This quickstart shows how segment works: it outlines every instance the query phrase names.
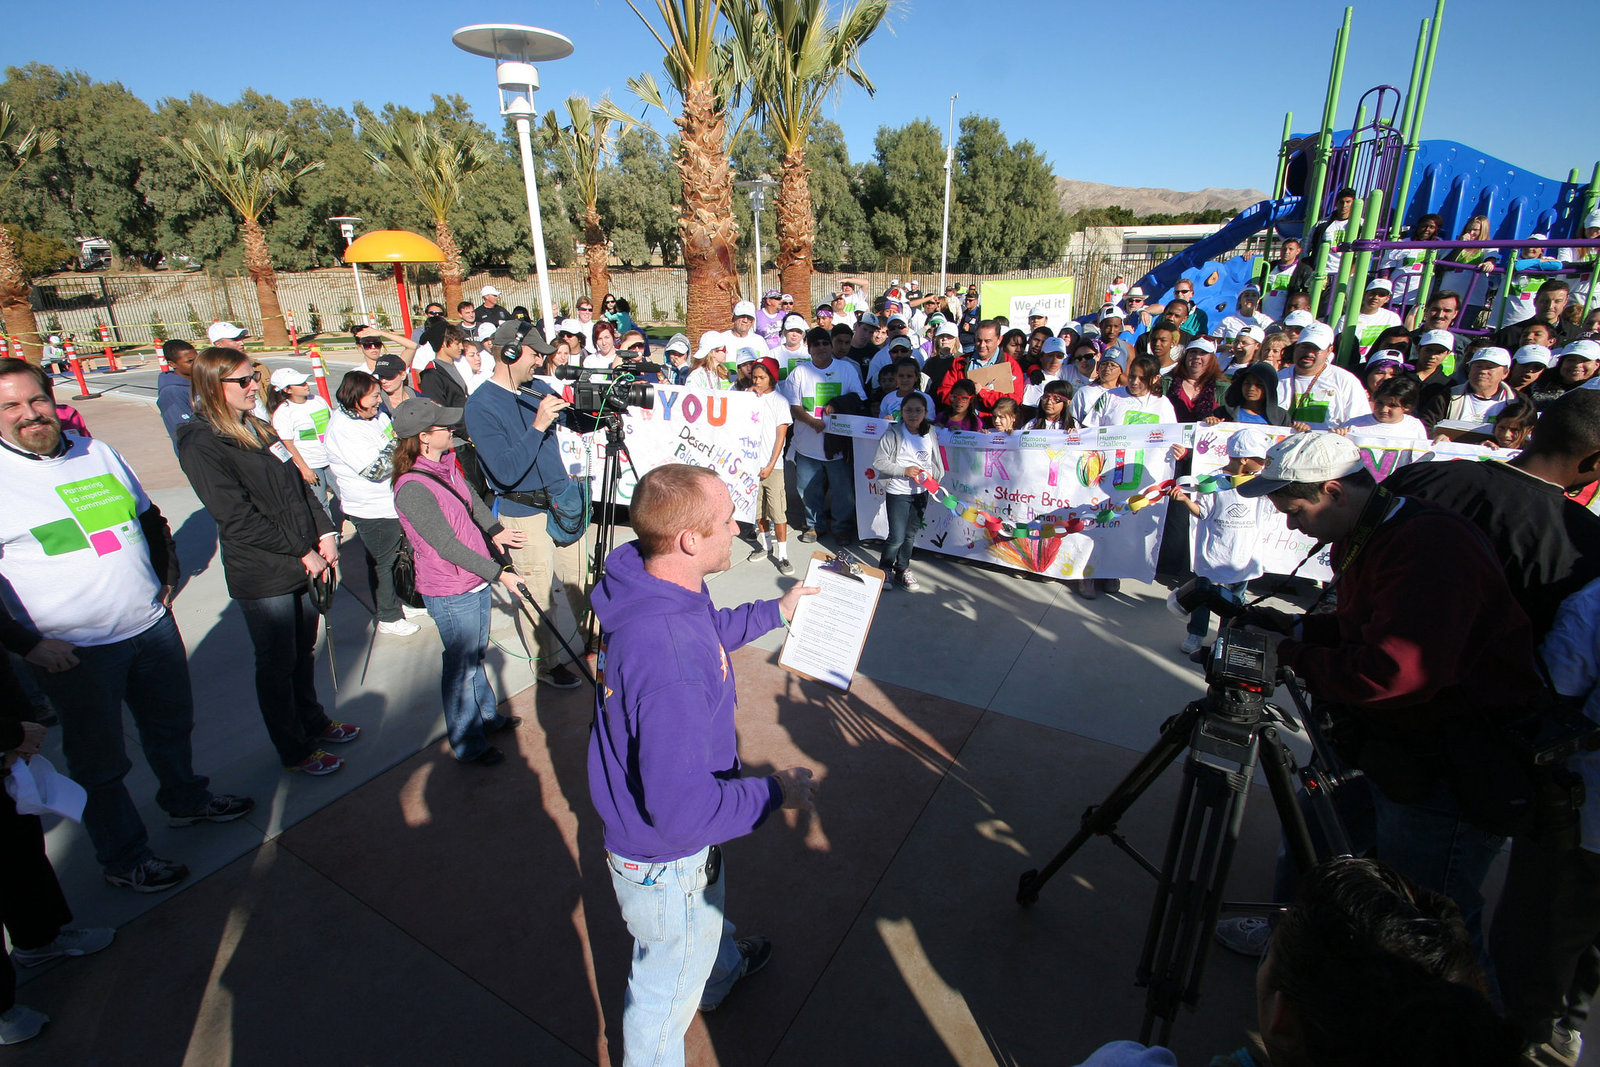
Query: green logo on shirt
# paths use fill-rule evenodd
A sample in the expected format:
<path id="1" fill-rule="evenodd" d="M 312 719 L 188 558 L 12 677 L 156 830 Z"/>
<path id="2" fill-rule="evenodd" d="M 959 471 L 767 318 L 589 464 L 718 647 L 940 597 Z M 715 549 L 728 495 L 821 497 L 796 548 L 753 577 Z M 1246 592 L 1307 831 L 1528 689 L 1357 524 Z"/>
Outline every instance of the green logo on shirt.
<path id="1" fill-rule="evenodd" d="M 102 556 L 123 546 L 113 529 L 135 522 L 136 504 L 130 492 L 110 474 L 102 475 L 58 485 L 56 491 L 73 515 L 41 525 L 30 530 L 46 556 L 62 555 L 92 547 Z"/>

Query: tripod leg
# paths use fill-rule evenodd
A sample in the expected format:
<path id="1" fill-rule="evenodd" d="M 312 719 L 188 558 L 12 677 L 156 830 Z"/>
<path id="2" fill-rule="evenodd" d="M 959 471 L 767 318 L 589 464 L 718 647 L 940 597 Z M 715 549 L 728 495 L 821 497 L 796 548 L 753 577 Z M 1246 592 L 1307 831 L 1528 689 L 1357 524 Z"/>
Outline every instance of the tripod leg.
<path id="1" fill-rule="evenodd" d="M 1276 728 L 1266 727 L 1261 732 L 1262 766 L 1292 858 L 1299 873 L 1303 875 L 1316 865 L 1317 858 L 1305 817 L 1295 795 L 1293 757 L 1279 737 Z"/>
<path id="2" fill-rule="evenodd" d="M 1256 757 L 1254 736 L 1238 771 L 1220 768 L 1191 756 L 1184 769 L 1184 792 L 1176 809 L 1160 885 L 1152 910 L 1138 973 L 1139 983 L 1149 985 L 1140 1039 L 1148 1044 L 1157 1019 L 1162 1020 L 1157 1043 L 1168 1042 L 1179 1004 L 1196 1005 L 1200 984 L 1231 863 L 1240 832 Z"/>
<path id="3" fill-rule="evenodd" d="M 1017 896 L 1018 904 L 1027 907 L 1035 902 L 1042 887 L 1092 836 L 1112 833 L 1120 819 L 1188 744 L 1195 724 L 1205 709 L 1201 701 L 1189 705 L 1169 723 L 1156 743 L 1112 790 L 1103 802 L 1088 809 L 1084 814 L 1080 828 L 1067 844 L 1041 869 L 1027 871 L 1021 876 Z"/>

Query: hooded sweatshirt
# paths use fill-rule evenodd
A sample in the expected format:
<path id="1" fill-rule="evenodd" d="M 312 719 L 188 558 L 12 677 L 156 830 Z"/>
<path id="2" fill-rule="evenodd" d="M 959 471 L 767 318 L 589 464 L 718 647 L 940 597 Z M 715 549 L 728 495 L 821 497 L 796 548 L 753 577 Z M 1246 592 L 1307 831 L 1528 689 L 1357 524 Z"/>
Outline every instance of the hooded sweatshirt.
<path id="1" fill-rule="evenodd" d="M 193 406 L 190 379 L 170 370 L 159 373 L 157 381 L 157 406 L 165 426 L 176 447 L 177 430 L 180 425 L 193 417 Z"/>
<path id="2" fill-rule="evenodd" d="M 588 770 L 591 797 L 605 827 L 604 846 L 618 856 L 649 863 L 676 860 L 753 831 L 782 803 L 782 788 L 773 777 L 741 777 L 735 721 L 736 687 L 728 653 L 782 624 L 776 600 L 758 601 L 727 609 L 716 609 L 703 583 L 698 593 L 649 574 L 635 543 L 613 550 L 591 600 L 602 629 L 595 720 L 590 739 Z"/>

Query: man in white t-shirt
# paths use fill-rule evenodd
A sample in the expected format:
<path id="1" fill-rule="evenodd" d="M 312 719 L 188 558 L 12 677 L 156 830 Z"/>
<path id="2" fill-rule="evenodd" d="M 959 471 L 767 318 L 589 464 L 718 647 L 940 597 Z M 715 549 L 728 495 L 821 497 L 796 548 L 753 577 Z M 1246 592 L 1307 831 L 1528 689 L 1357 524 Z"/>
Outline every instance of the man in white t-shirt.
<path id="1" fill-rule="evenodd" d="M 752 301 L 744 300 L 736 303 L 733 310 L 732 328 L 727 337 L 730 359 L 737 365 L 746 362 L 738 353 L 753 353 L 748 358 L 760 358 L 766 355 L 770 347 L 768 340 L 755 332 L 756 307 Z"/>
<path id="2" fill-rule="evenodd" d="M 1260 310 L 1260 293 L 1257 286 L 1252 283 L 1246 285 L 1237 296 L 1235 312 L 1223 319 L 1219 327 L 1222 336 L 1228 338 L 1236 337 L 1246 326 L 1255 325 L 1263 331 L 1272 324 L 1272 318 Z"/>
<path id="3" fill-rule="evenodd" d="M 1293 350 L 1293 363 L 1279 372 L 1279 404 L 1288 412 L 1297 430 L 1324 430 L 1339 426 L 1358 416 L 1372 413 L 1370 401 L 1360 378 L 1330 362 L 1334 340 L 1334 331 L 1324 323 L 1314 322 L 1302 329 Z"/>
<path id="4" fill-rule="evenodd" d="M 1391 280 L 1384 278 L 1373 278 L 1368 281 L 1356 321 L 1356 339 L 1360 353 L 1364 358 L 1383 330 L 1402 324 L 1400 317 L 1387 306 L 1392 294 L 1393 286 Z M 1342 315 L 1335 327 L 1336 336 L 1342 335 L 1346 327 L 1347 317 Z"/>
<path id="5" fill-rule="evenodd" d="M 1511 355 L 1503 348 L 1488 346 L 1474 351 L 1467 367 L 1467 381 L 1453 390 L 1445 414 L 1446 419 L 1482 424 L 1493 420 L 1517 394 L 1506 382 L 1511 364 Z"/>
<path id="6" fill-rule="evenodd" d="M 144 822 L 123 781 L 129 769 L 122 707 L 128 703 L 145 759 L 159 782 L 156 800 L 175 827 L 236 820 L 254 807 L 250 798 L 211 793 L 207 779 L 193 772 L 191 742 L 194 712 L 185 647 L 169 607 L 181 574 L 168 525 L 119 454 L 103 442 L 62 433 L 47 374 L 22 360 L 0 361 L 0 480 L 6 487 L 6 507 L 0 510 L 0 576 L 9 587 L 5 615 L 0 616 L 0 644 L 25 658 L 60 716 L 68 774 L 89 793 L 82 820 L 108 884 L 147 893 L 170 889 L 188 876 L 187 867 L 153 856 Z"/>
<path id="7" fill-rule="evenodd" d="M 834 533 L 841 547 L 855 541 L 854 486 L 848 447 L 843 455 L 829 458 L 825 450 L 824 416 L 832 413 L 835 400 L 848 393 L 865 403 L 866 397 L 858 369 L 852 361 L 835 359 L 829 351 L 818 350 L 811 361 L 793 365 L 781 387 L 791 407 L 793 450 L 798 489 L 804 506 L 805 528 L 799 540 L 812 544 L 827 527 L 823 513 L 825 499 L 829 505 Z"/>

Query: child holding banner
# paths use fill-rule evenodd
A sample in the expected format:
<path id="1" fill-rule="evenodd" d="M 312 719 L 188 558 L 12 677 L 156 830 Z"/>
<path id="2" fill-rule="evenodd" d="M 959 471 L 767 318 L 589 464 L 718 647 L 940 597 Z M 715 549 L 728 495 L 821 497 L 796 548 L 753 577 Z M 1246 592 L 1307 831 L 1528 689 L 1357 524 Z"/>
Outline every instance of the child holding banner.
<path id="1" fill-rule="evenodd" d="M 770 552 L 779 571 L 786 575 L 793 573 L 793 566 L 787 558 L 787 498 L 782 455 L 788 431 L 793 419 L 788 401 L 776 391 L 778 372 L 776 360 L 769 356 L 755 361 L 749 368 L 748 389 L 760 399 L 769 417 L 762 427 L 762 443 L 771 445 L 761 451 L 767 458 L 759 472 L 758 509 L 755 532 L 757 545 L 748 558 L 751 562 Z"/>
<path id="2" fill-rule="evenodd" d="M 878 565 L 892 580 L 908 590 L 916 590 L 919 584 L 908 568 L 916 535 L 922 524 L 930 494 L 917 483 L 929 475 L 936 481 L 943 480 L 944 470 L 937 436 L 932 432 L 925 398 L 917 392 L 904 399 L 899 423 L 886 431 L 880 440 L 873 464 L 885 495 L 888 524 L 888 535 Z"/>
<path id="3" fill-rule="evenodd" d="M 1222 490 L 1200 494 L 1198 502 L 1176 486 L 1171 490 L 1170 501 L 1186 508 L 1197 520 L 1195 531 L 1195 573 L 1240 594 L 1249 581 L 1266 573 L 1255 552 L 1259 539 L 1263 505 L 1272 508 L 1266 497 L 1246 499 L 1231 485 Z M 1267 431 L 1250 428 L 1237 431 L 1227 441 L 1228 462 L 1221 470 L 1221 475 L 1238 476 L 1253 475 L 1261 470 L 1273 438 Z M 1202 605 L 1190 614 L 1186 636 L 1180 647 L 1186 655 L 1199 649 L 1210 628 L 1210 611 Z"/>
<path id="4" fill-rule="evenodd" d="M 1106 391 L 1095 403 L 1085 424 L 1091 426 L 1114 426 L 1179 422 L 1171 402 L 1154 391 L 1154 386 L 1161 378 L 1159 365 L 1153 357 L 1139 355 L 1130 362 L 1126 385 Z"/>

